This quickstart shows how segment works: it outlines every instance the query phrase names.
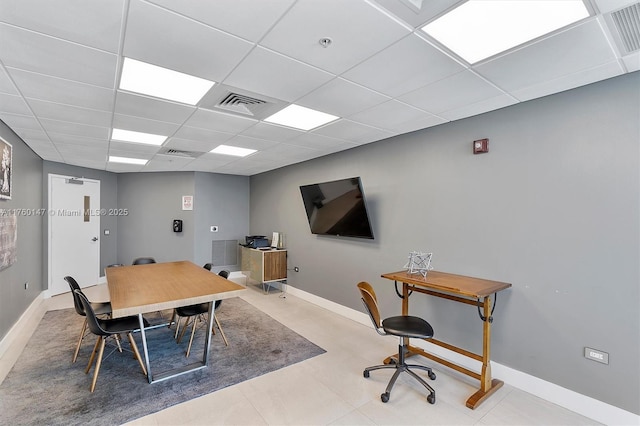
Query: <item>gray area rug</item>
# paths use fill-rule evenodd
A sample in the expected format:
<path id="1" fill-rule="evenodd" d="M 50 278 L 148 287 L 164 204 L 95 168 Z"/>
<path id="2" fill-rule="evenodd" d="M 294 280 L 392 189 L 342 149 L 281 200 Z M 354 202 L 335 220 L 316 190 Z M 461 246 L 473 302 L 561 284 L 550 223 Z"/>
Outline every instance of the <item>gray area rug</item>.
<path id="1" fill-rule="evenodd" d="M 323 349 L 315 345 L 241 299 L 235 298 L 223 301 L 216 313 L 230 345 L 226 347 L 219 332 L 212 336 L 209 367 L 157 383 L 149 384 L 129 349 L 128 339 L 124 338 L 123 353 L 114 350 L 114 346 L 107 346 L 94 393 L 89 392 L 93 369 L 86 376 L 84 371 L 96 338 L 91 334 L 86 336 L 76 364 L 70 363 L 83 319 L 70 309 L 47 312 L 16 363 L 0 387 L 0 425 L 112 425 L 126 422 L 156 412 L 173 405 L 198 397 L 324 353 Z M 202 360 L 204 327 L 197 329 L 190 357 L 185 357 L 189 334 L 185 335 L 180 345 L 173 340 L 173 329 L 163 327 L 147 331 L 147 336 L 152 372 L 157 373 L 171 367 Z M 135 333 L 136 343 L 142 352 L 140 334 Z"/>

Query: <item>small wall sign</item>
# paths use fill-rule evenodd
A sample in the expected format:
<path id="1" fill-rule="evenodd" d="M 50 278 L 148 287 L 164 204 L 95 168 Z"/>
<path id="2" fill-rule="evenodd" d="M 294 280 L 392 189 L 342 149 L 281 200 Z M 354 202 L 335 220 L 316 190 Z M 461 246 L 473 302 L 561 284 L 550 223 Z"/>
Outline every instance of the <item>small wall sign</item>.
<path id="1" fill-rule="evenodd" d="M 193 196 L 189 195 L 184 195 L 186 196 L 182 196 L 182 210 L 193 210 Z"/>

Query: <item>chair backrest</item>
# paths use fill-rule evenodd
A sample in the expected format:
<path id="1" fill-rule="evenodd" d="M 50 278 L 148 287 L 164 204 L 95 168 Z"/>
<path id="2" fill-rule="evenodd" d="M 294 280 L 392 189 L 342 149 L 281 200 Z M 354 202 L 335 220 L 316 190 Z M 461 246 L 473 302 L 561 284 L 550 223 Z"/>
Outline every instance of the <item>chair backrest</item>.
<path id="1" fill-rule="evenodd" d="M 74 290 L 74 292 L 80 301 L 83 307 L 86 314 L 87 319 L 87 323 L 91 332 L 97 335 L 106 335 L 110 334 L 102 328 L 90 303 L 84 294 L 79 290 Z"/>
<path id="2" fill-rule="evenodd" d="M 203 267 L 203 268 L 209 270 L 207 271 L 211 271 L 213 266 L 213 264 L 211 263 L 206 263 Z"/>
<path id="3" fill-rule="evenodd" d="M 82 293 L 80 286 L 74 278 L 70 276 L 65 276 L 63 280 L 67 281 L 70 287 L 73 298 L 74 303 L 74 307 L 77 313 L 82 316 L 86 316 L 84 309 L 80 300 L 75 292 L 76 290 Z"/>
<path id="4" fill-rule="evenodd" d="M 369 283 L 365 282 L 360 282 L 357 286 L 361 294 L 363 303 L 368 313 L 373 324 L 376 329 L 379 333 L 382 326 L 381 325 L 381 319 L 378 306 L 377 299 L 375 292 L 373 288 Z"/>
<path id="5" fill-rule="evenodd" d="M 152 257 L 141 257 L 135 259 L 132 264 L 133 265 L 151 264 L 156 263 L 155 259 Z"/>
<path id="6" fill-rule="evenodd" d="M 226 279 L 228 279 L 230 272 L 227 270 L 222 270 L 217 274 L 220 276 Z M 216 300 L 214 306 L 214 310 L 219 308 L 219 307 L 221 304 L 222 300 Z"/>

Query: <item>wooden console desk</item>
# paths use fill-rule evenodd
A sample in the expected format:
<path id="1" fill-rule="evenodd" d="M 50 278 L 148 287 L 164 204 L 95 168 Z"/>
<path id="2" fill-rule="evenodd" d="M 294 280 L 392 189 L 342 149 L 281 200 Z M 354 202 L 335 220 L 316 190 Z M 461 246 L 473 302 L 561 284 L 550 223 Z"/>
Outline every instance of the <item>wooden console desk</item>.
<path id="1" fill-rule="evenodd" d="M 258 249 L 243 247 L 241 249 L 241 269 L 248 272 L 250 279 L 261 284 L 264 292 L 266 284 L 269 287 L 270 283 L 279 282 L 287 279 L 287 250 L 283 249 Z"/>
<path id="2" fill-rule="evenodd" d="M 480 381 L 480 389 L 468 398 L 465 405 L 473 410 L 480 405 L 483 401 L 503 385 L 503 381 L 491 378 L 490 351 L 490 336 L 493 309 L 491 299 L 494 294 L 493 307 L 495 307 L 495 295 L 499 292 L 512 286 L 508 283 L 493 281 L 434 271 L 428 271 L 426 278 L 419 274 L 410 274 L 406 271 L 382 274 L 382 277 L 394 281 L 396 285 L 396 291 L 402 299 L 402 315 L 409 315 L 409 296 L 413 291 L 450 300 L 478 307 L 480 318 L 483 322 L 483 350 L 481 356 L 456 346 L 432 338 L 424 340 L 447 349 L 482 363 L 481 373 L 476 372 L 427 352 L 420 348 L 407 344 L 409 352 L 408 356 L 415 355 L 421 355 Z M 402 294 L 398 293 L 397 282 L 402 282 Z M 391 362 L 391 357 L 387 357 L 385 363 Z"/>

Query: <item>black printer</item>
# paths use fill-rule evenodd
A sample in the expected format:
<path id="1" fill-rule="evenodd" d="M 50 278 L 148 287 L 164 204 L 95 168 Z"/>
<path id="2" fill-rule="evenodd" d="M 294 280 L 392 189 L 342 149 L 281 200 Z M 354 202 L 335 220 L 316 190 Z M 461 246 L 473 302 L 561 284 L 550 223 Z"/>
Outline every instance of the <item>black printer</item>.
<path id="1" fill-rule="evenodd" d="M 245 247 L 254 248 L 269 247 L 269 242 L 266 237 L 267 236 L 261 236 L 255 235 L 253 236 L 246 236 L 245 238 L 246 242 Z"/>

